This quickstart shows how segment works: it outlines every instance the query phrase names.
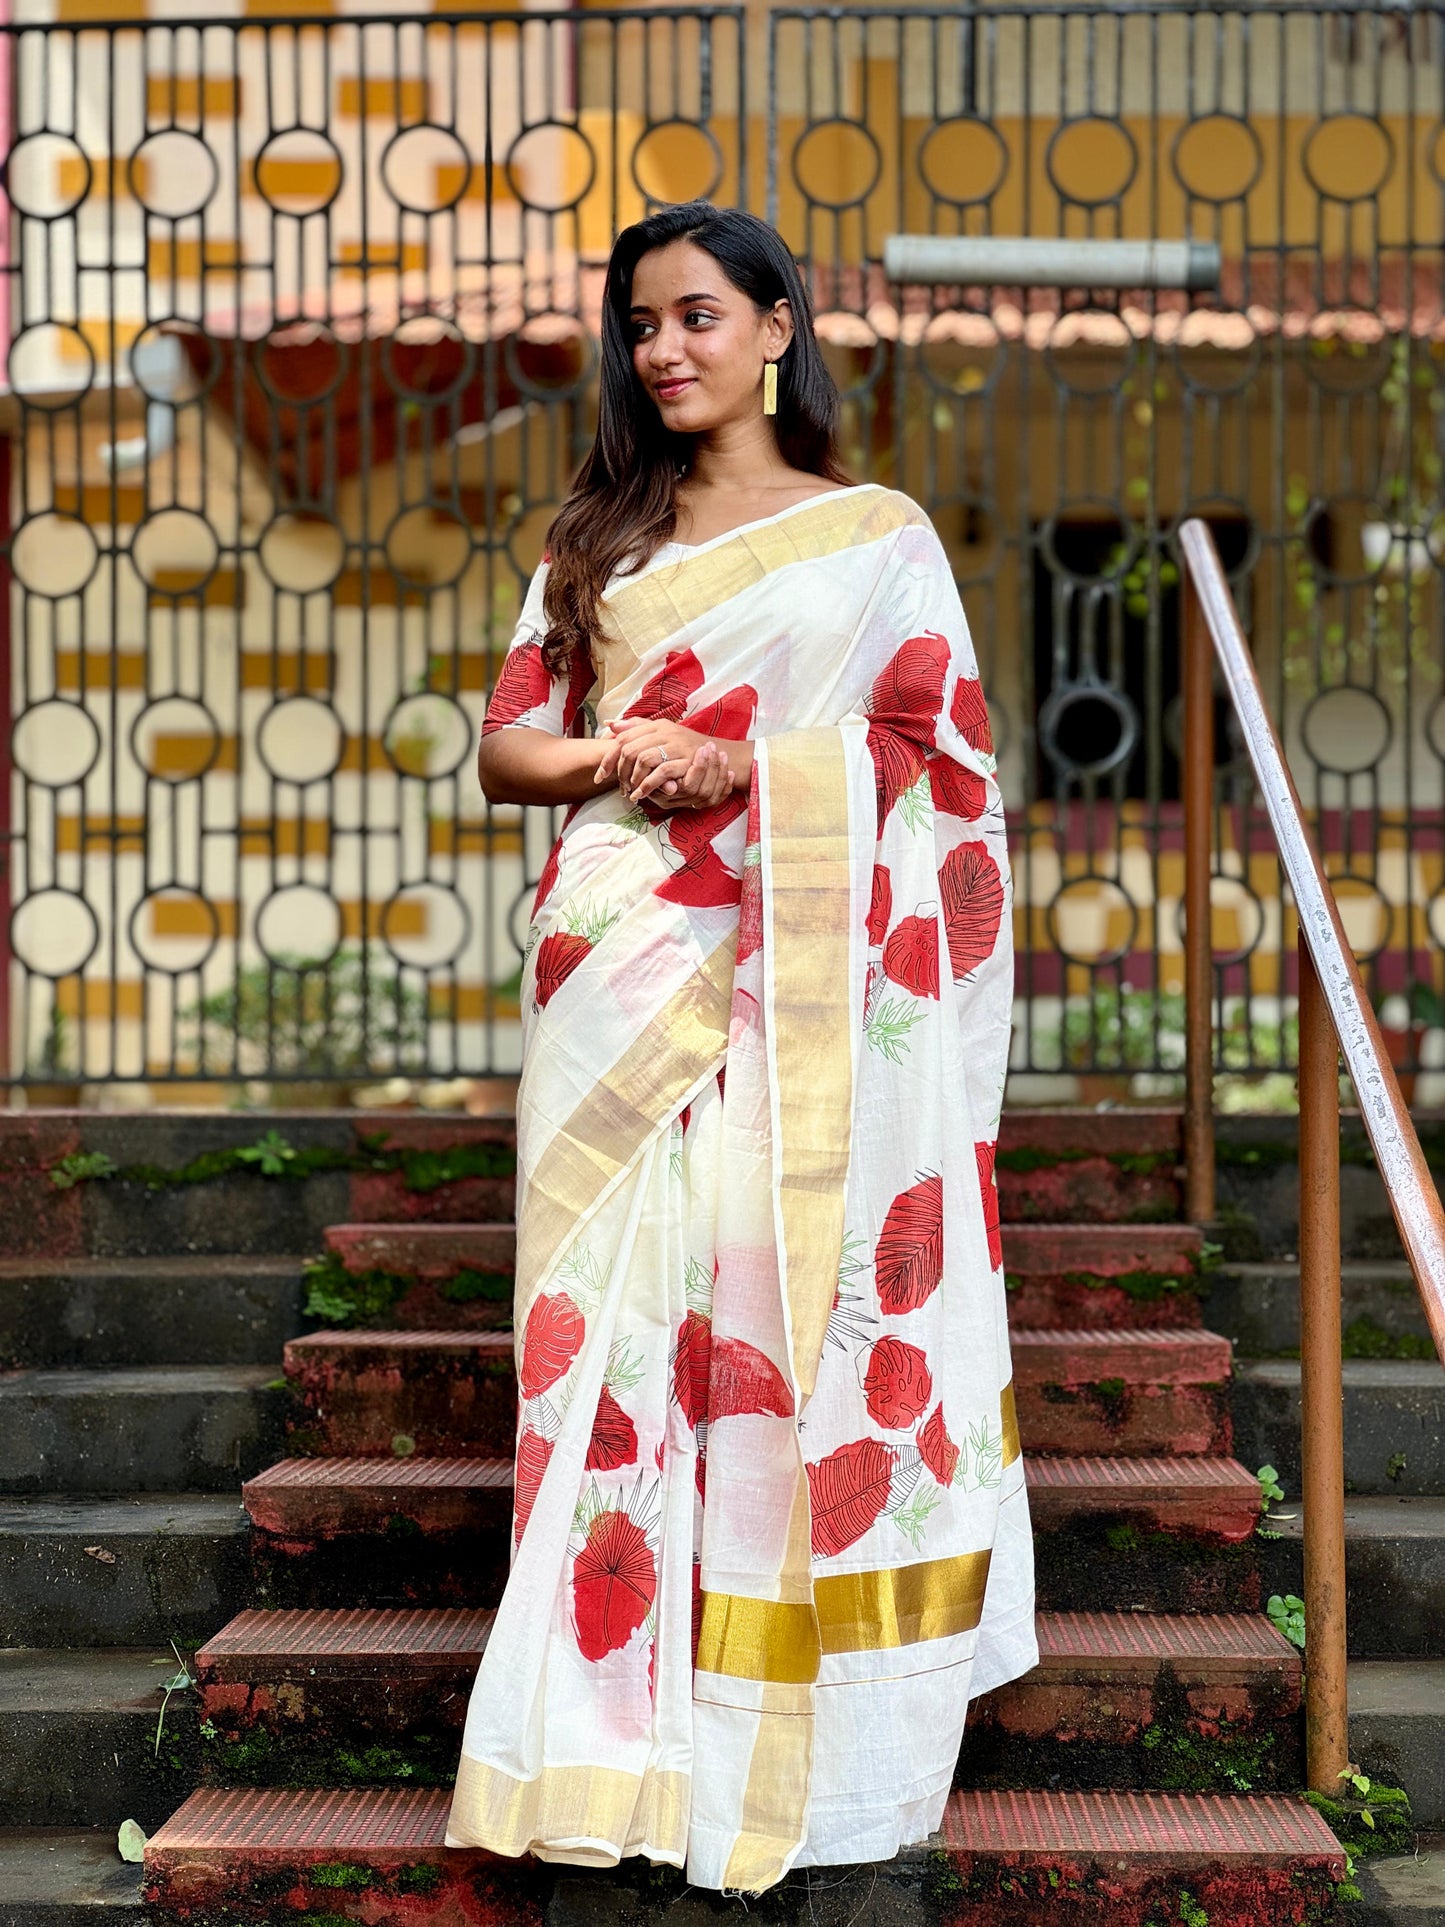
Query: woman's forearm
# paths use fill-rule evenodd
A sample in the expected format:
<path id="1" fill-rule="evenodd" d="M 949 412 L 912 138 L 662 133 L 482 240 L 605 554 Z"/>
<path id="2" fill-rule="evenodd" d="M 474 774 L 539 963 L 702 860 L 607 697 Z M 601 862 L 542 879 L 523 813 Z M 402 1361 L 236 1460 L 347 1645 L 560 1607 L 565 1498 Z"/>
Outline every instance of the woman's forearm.
<path id="1" fill-rule="evenodd" d="M 483 737 L 478 751 L 478 776 L 489 803 L 548 805 L 576 802 L 616 787 L 615 777 L 601 784 L 593 780 L 606 743 L 598 738 L 555 737 L 537 728 L 508 728 Z"/>

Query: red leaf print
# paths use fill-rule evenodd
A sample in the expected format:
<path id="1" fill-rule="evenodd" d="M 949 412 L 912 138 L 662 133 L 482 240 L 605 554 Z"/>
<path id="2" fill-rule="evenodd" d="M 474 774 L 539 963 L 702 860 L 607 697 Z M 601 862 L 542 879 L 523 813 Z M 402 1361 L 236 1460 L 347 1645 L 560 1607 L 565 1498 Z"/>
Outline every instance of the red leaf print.
<path id="1" fill-rule="evenodd" d="M 596 680 L 596 674 L 588 652 L 574 650 L 569 669 L 568 691 L 564 701 L 563 717 L 564 735 L 571 735 L 579 713 Z"/>
<path id="2" fill-rule="evenodd" d="M 862 1439 L 845 1445 L 807 1468 L 812 1512 L 812 1551 L 817 1557 L 832 1557 L 860 1539 L 874 1523 L 888 1499 L 894 1464 L 892 1452 L 878 1440 Z"/>
<path id="3" fill-rule="evenodd" d="M 982 754 L 992 755 L 993 749 L 988 712 L 980 679 L 976 677 L 961 677 L 956 686 L 950 710 L 950 719 L 969 746 Z"/>
<path id="4" fill-rule="evenodd" d="M 708 1420 L 747 1414 L 792 1415 L 794 1408 L 791 1392 L 775 1365 L 761 1350 L 742 1340 L 725 1336 L 712 1339 L 707 1398 Z"/>
<path id="5" fill-rule="evenodd" d="M 976 1142 L 974 1146 L 987 1235 L 990 1263 L 993 1270 L 999 1269 L 1003 1262 L 999 1197 L 995 1177 L 996 1141 L 990 1142 Z"/>
<path id="6" fill-rule="evenodd" d="M 950 1439 L 946 1429 L 941 1402 L 935 1409 L 917 1435 L 917 1442 L 923 1461 L 938 1483 L 944 1487 L 952 1484 L 959 1458 L 959 1449 Z"/>
<path id="7" fill-rule="evenodd" d="M 877 830 L 881 832 L 888 814 L 899 797 L 916 782 L 924 767 L 924 749 L 894 728 L 870 722 L 867 728 L 867 742 L 874 761 L 877 808 Z"/>
<path id="8" fill-rule="evenodd" d="M 670 847 L 684 858 L 681 866 L 653 891 L 661 899 L 693 907 L 725 907 L 739 904 L 742 878 L 726 866 L 714 847 L 714 838 L 745 809 L 746 803 L 738 794 L 708 810 L 671 812 L 667 832 Z"/>
<path id="9" fill-rule="evenodd" d="M 585 1334 L 585 1321 L 572 1300 L 564 1293 L 539 1295 L 530 1309 L 524 1330 L 519 1383 L 523 1398 L 528 1399 L 548 1389 L 563 1376 L 581 1348 Z"/>
<path id="10" fill-rule="evenodd" d="M 987 788 L 983 778 L 948 756 L 934 755 L 928 759 L 931 793 L 936 809 L 972 822 L 981 817 L 987 808 Z"/>
<path id="11" fill-rule="evenodd" d="M 579 1649 L 584 1658 L 595 1661 L 624 1646 L 644 1620 L 655 1599 L 657 1582 L 655 1558 L 642 1531 L 624 1510 L 611 1508 L 600 1513 L 589 1526 L 585 1545 L 574 1562 L 572 1583 L 574 1614 Z"/>
<path id="12" fill-rule="evenodd" d="M 585 1460 L 585 1470 L 613 1470 L 636 1462 L 638 1447 L 637 1433 L 633 1421 L 617 1401 L 610 1388 L 604 1385 L 600 1394 L 591 1438 Z"/>
<path id="13" fill-rule="evenodd" d="M 991 956 L 998 937 L 1004 903 L 1004 883 L 999 865 L 980 840 L 964 841 L 946 856 L 939 872 L 946 934 L 953 978 L 960 981 Z"/>
<path id="14" fill-rule="evenodd" d="M 887 1336 L 875 1342 L 871 1349 L 863 1384 L 869 1416 L 883 1429 L 900 1429 L 913 1425 L 927 1407 L 933 1387 L 926 1356 L 920 1348 L 895 1337 Z"/>
<path id="15" fill-rule="evenodd" d="M 694 1429 L 707 1415 L 707 1407 L 711 1341 L 711 1322 L 699 1312 L 689 1310 L 679 1330 L 673 1365 L 673 1391 L 690 1427 Z"/>
<path id="16" fill-rule="evenodd" d="M 898 1314 L 914 1310 L 929 1298 L 940 1282 L 943 1264 L 943 1195 L 941 1175 L 930 1175 L 895 1197 L 885 1218 L 875 1251 L 875 1279 L 880 1302 L 885 1313 Z"/>
<path id="17" fill-rule="evenodd" d="M 528 1426 L 519 1437 L 516 1458 L 514 1496 L 516 1541 L 520 1543 L 553 1450 L 554 1442 Z"/>
<path id="18" fill-rule="evenodd" d="M 703 736 L 729 741 L 742 741 L 748 737 L 754 724 L 758 700 L 757 692 L 751 685 L 740 685 L 682 719 L 684 726 Z"/>
<path id="19" fill-rule="evenodd" d="M 745 862 L 741 882 L 739 913 L 739 932 L 735 963 L 740 965 L 761 948 L 763 939 L 763 904 L 762 871 L 760 862 Z"/>
<path id="20" fill-rule="evenodd" d="M 943 635 L 927 632 L 905 641 L 873 683 L 867 705 L 869 714 L 887 719 L 906 718 L 913 724 L 909 733 L 932 745 L 949 662 L 949 645 Z"/>
<path id="21" fill-rule="evenodd" d="M 902 919 L 887 939 L 881 958 L 884 971 L 889 978 L 916 996 L 937 998 L 940 993 L 939 954 L 935 919 L 931 916 L 914 915 Z"/>
<path id="22" fill-rule="evenodd" d="M 534 921 L 555 884 L 559 872 L 563 838 L 559 834 L 550 851 L 539 880 L 533 903 L 531 915 Z"/>
<path id="23" fill-rule="evenodd" d="M 486 711 L 481 734 L 486 735 L 517 721 L 521 716 L 550 702 L 553 691 L 553 679 L 544 662 L 540 643 L 530 642 L 516 646 L 509 651 Z"/>
<path id="24" fill-rule="evenodd" d="M 681 1131 L 686 1134 L 690 1121 L 692 1105 L 690 1104 L 683 1107 L 679 1115 L 679 1123 Z"/>
<path id="25" fill-rule="evenodd" d="M 645 717 L 677 721 L 681 719 L 689 701 L 701 687 L 706 673 L 691 650 L 669 652 L 661 669 L 649 678 L 625 714 L 630 717 Z"/>
<path id="26" fill-rule="evenodd" d="M 870 946 L 877 946 L 883 942 L 891 914 L 892 902 L 891 878 L 888 867 L 875 863 L 872 878 L 871 898 L 866 927 Z"/>
<path id="27" fill-rule="evenodd" d="M 541 940 L 536 949 L 534 969 L 534 997 L 539 1008 L 545 1006 L 594 946 L 580 933 L 561 931 L 549 935 Z"/>

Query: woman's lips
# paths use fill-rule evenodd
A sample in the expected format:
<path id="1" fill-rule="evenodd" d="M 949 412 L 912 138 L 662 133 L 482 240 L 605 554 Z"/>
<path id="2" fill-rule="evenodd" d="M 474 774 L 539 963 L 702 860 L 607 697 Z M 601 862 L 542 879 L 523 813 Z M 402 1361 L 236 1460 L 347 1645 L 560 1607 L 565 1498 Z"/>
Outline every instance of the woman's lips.
<path id="1" fill-rule="evenodd" d="M 679 395 L 692 385 L 694 378 L 680 378 L 675 380 L 660 382 L 656 386 L 655 391 L 659 399 L 672 399 Z"/>

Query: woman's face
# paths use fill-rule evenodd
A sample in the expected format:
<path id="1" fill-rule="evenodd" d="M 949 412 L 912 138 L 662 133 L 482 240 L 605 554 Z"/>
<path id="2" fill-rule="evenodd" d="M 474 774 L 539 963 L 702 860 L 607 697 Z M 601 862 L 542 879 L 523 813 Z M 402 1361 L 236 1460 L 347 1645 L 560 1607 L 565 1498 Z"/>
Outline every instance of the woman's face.
<path id="1" fill-rule="evenodd" d="M 685 434 L 705 433 L 732 421 L 760 415 L 764 361 L 778 359 L 793 335 L 788 303 L 780 301 L 771 312 L 760 314 L 750 298 L 732 285 L 715 259 L 696 244 L 682 239 L 645 254 L 634 268 L 631 315 L 633 365 L 640 382 L 652 397 L 668 430 Z"/>

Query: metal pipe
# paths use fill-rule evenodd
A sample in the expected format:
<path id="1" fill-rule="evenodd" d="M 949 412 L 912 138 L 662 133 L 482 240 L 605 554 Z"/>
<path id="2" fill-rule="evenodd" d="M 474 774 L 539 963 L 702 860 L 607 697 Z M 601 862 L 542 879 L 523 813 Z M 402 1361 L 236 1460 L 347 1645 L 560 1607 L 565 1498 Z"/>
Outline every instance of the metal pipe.
<path id="1" fill-rule="evenodd" d="M 1340 1245 L 1338 1041 L 1327 1001 L 1302 929 L 1299 938 L 1299 1218 L 1301 1407 L 1306 1653 L 1306 1765 L 1308 1784 L 1318 1792 L 1339 1796 L 1340 1774 L 1349 1760 L 1348 1739 Z"/>
<path id="2" fill-rule="evenodd" d="M 1214 755 L 1213 653 L 1198 590 L 1188 569 L 1183 578 L 1184 620 L 1183 661 L 1184 968 L 1185 972 L 1185 1109 L 1184 1120 L 1185 1216 L 1193 1224 L 1209 1224 L 1215 1216 L 1215 1162 L 1212 1107 L 1213 1050 L 1212 1029 L 1211 845 Z"/>
<path id="3" fill-rule="evenodd" d="M 1219 288 L 1222 262 L 1220 245 L 1211 242 L 1048 239 L 990 236 L 971 237 L 895 234 L 885 237 L 883 256 L 886 275 L 894 282 L 931 285 L 1026 286 L 1095 289 L 1169 288 L 1207 291 Z"/>

